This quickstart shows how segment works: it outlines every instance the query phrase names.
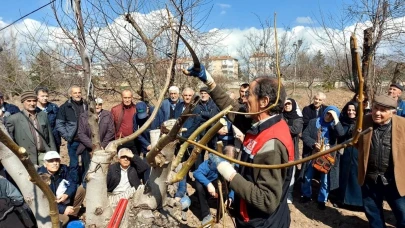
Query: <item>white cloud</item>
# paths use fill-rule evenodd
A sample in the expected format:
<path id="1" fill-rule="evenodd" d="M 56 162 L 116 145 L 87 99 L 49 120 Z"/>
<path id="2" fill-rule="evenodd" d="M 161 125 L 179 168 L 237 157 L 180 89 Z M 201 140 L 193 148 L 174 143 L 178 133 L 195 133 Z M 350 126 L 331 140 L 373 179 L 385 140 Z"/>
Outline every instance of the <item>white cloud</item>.
<path id="1" fill-rule="evenodd" d="M 66 37 L 61 29 L 57 27 L 50 27 L 38 21 L 30 19 L 25 19 L 0 33 L 0 43 L 3 39 L 7 42 L 16 41 L 18 49 L 31 51 L 40 49 L 39 46 L 46 49 L 64 49 L 68 50 L 68 56 L 72 56 L 72 59 L 80 59 L 74 49 L 74 47 Z M 230 55 L 236 58 L 242 57 L 239 49 L 249 47 L 249 39 L 256 37 L 260 37 L 264 34 L 261 29 L 253 27 L 242 29 L 236 28 L 222 29 L 212 28 L 206 36 L 211 38 L 211 42 L 207 41 L 206 43 L 215 44 L 215 47 L 209 48 L 197 48 L 196 50 L 202 54 L 219 55 Z M 329 48 L 325 42 L 328 38 L 324 29 L 320 27 L 310 27 L 301 25 L 296 26 L 289 30 L 278 28 L 279 42 L 285 42 L 286 47 L 291 51 L 294 42 L 300 39 L 304 41 L 300 50 L 313 54 L 320 50 L 324 53 L 328 54 Z M 112 52 L 119 52 L 119 46 L 127 46 L 132 42 L 139 42 L 139 38 L 135 38 L 136 31 L 121 17 L 114 20 L 108 27 L 94 28 L 94 30 L 100 30 L 99 46 Z M 159 29 L 162 24 L 162 15 L 167 15 L 162 11 L 154 11 L 148 14 L 132 13 L 135 19 L 148 34 L 153 34 Z M 358 38 L 359 45 L 361 48 L 362 32 L 368 23 L 365 23 L 360 25 L 352 24 L 341 30 L 329 28 L 328 31 L 333 32 L 333 43 L 342 51 L 345 47 L 339 44 L 345 37 L 346 41 L 355 30 Z M 388 30 L 401 26 L 405 28 L 405 17 L 391 20 L 393 25 L 386 24 Z M 392 53 L 392 47 L 388 43 L 379 45 L 378 53 Z M 111 39 L 113 36 L 110 31 L 116 33 L 115 37 L 119 37 L 119 45 Z M 270 37 L 267 47 L 274 48 L 274 38 Z M 405 41 L 404 35 L 396 38 Z M 8 23 L 0 20 L 0 25 L 5 25 Z M 255 47 L 259 46 L 260 41 L 256 41 Z M 307 19 L 300 21 L 309 21 L 310 17 L 303 17 Z M 142 53 L 142 49 L 143 45 L 138 45 L 141 47 L 138 51 Z M 87 39 L 88 43 L 91 43 L 91 39 Z M 156 48 L 160 50 L 165 49 L 161 47 Z M 24 53 L 23 50 L 18 53 Z"/>
<path id="2" fill-rule="evenodd" d="M 225 10 L 231 8 L 231 5 L 229 4 L 218 3 L 217 5 L 219 6 L 220 10 L 220 15 L 224 15 L 228 12 Z"/>
<path id="3" fill-rule="evenodd" d="M 230 8 L 231 8 L 231 5 L 229 4 L 218 3 L 218 6 L 223 9 Z"/>
<path id="4" fill-rule="evenodd" d="M 302 24 L 312 24 L 314 23 L 312 19 L 310 18 L 312 17 L 297 17 L 296 20 L 297 23 Z"/>

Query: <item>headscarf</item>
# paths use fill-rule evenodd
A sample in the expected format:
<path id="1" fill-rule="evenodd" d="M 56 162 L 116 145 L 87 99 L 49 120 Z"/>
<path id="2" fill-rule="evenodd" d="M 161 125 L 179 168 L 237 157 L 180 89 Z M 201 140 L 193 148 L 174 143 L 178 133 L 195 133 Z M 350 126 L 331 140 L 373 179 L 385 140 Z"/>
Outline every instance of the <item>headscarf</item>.
<path id="1" fill-rule="evenodd" d="M 358 106 L 358 102 L 353 101 L 349 101 L 343 108 L 339 118 L 342 125 L 350 125 L 355 124 L 357 118 Z M 355 107 L 356 113 L 356 117 L 354 118 L 349 118 L 348 114 L 347 113 L 349 105 L 353 105 Z"/>
<path id="2" fill-rule="evenodd" d="M 343 108 L 339 118 L 342 125 L 346 126 L 348 127 L 347 131 L 347 135 L 350 136 L 351 136 L 355 127 L 355 125 L 357 117 L 358 107 L 358 102 L 353 101 L 349 101 Z M 356 117 L 354 118 L 349 118 L 347 112 L 349 105 L 354 105 L 356 112 Z"/>
<path id="3" fill-rule="evenodd" d="M 288 112 L 287 113 L 284 109 L 282 113 L 282 114 L 284 118 L 287 122 L 289 126 L 292 126 L 295 119 L 301 118 L 301 117 L 298 112 L 297 108 L 297 104 L 295 100 L 291 98 L 287 98 L 286 101 L 286 102 L 289 101 L 292 103 L 292 110 Z"/>
<path id="4" fill-rule="evenodd" d="M 316 128 L 321 130 L 321 137 L 325 139 L 325 143 L 328 144 L 329 142 L 329 127 L 333 125 L 335 121 L 327 122 L 325 122 L 324 118 L 327 114 L 329 110 L 330 111 L 332 110 L 336 112 L 337 116 L 340 116 L 340 110 L 335 106 L 327 106 L 323 112 L 321 116 L 316 119 Z"/>

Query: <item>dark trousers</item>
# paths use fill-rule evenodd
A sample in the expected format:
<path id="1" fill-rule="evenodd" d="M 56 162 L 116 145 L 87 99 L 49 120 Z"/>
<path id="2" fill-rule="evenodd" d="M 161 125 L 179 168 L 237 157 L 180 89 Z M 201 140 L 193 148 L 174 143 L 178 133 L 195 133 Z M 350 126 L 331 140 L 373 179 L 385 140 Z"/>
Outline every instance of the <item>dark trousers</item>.
<path id="1" fill-rule="evenodd" d="M 199 204 L 200 202 L 201 216 L 201 220 L 205 217 L 210 214 L 210 209 L 209 205 L 208 200 L 213 198 L 209 193 L 207 189 L 207 187 L 203 186 L 199 181 L 195 181 L 196 187 L 196 191 L 198 196 Z M 217 182 L 217 180 L 215 180 L 211 182 L 214 186 L 216 190 L 218 189 Z"/>
<path id="2" fill-rule="evenodd" d="M 215 198 L 208 193 L 207 187 L 202 185 L 199 181 L 195 181 L 197 196 L 198 194 L 198 199 L 200 204 L 201 214 L 201 221 L 205 217 L 210 214 L 210 205 L 216 208 L 220 208 L 219 203 L 219 199 Z M 226 189 L 223 182 L 222 183 L 222 192 L 224 201 L 228 199 L 227 192 L 225 191 Z M 215 188 L 216 192 L 219 196 L 218 180 L 216 179 L 211 182 Z"/>
<path id="3" fill-rule="evenodd" d="M 379 177 L 377 183 L 371 180 L 366 180 L 362 188 L 362 195 L 365 212 L 371 228 L 386 228 L 383 212 L 383 204 L 384 196 L 396 218 L 397 222 L 396 227 L 399 228 L 405 228 L 405 197 L 401 197 L 398 192 L 395 181 L 393 181 L 387 185 L 383 185 L 383 184 Z"/>
<path id="4" fill-rule="evenodd" d="M 149 164 L 148 167 L 146 171 L 144 173 L 143 179 L 143 183 L 146 184 L 146 183 L 149 179 L 151 172 L 151 167 Z M 146 153 L 143 153 L 143 161 L 145 161 L 147 163 Z"/>
<path id="5" fill-rule="evenodd" d="M 82 180 L 82 185 L 85 190 L 87 186 L 87 182 L 85 180 L 90 164 L 91 161 L 90 154 L 91 151 L 87 149 L 85 149 L 81 155 L 82 159 L 82 173 L 83 171 Z"/>
<path id="6" fill-rule="evenodd" d="M 78 155 L 76 153 L 78 147 L 80 143 L 81 142 L 75 141 L 71 142 L 70 141 L 67 145 L 68 153 L 70 161 L 69 166 L 70 167 L 77 167 L 78 169 Z"/>

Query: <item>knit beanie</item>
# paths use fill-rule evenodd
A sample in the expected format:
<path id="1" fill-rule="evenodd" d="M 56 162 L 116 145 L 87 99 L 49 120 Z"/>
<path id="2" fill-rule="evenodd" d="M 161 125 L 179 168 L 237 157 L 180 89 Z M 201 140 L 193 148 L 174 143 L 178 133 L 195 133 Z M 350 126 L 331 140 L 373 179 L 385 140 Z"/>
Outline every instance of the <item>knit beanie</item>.
<path id="1" fill-rule="evenodd" d="M 37 95 L 33 92 L 35 91 L 24 91 L 21 95 L 21 102 L 22 104 L 25 100 L 29 99 L 33 99 L 37 100 Z"/>

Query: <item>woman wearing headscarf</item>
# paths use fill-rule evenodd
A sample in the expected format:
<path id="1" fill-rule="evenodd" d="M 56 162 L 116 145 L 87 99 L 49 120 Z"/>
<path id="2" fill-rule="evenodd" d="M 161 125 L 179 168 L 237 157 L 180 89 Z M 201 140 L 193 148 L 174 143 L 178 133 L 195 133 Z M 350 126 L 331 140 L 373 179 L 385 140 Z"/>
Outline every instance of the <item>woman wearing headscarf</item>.
<path id="1" fill-rule="evenodd" d="M 356 206 L 360 207 L 363 206 L 362 198 L 361 187 L 358 183 L 357 179 L 358 173 L 358 150 L 354 147 L 348 147 L 344 149 L 344 152 L 342 156 L 341 154 L 340 163 L 339 188 L 340 194 L 339 193 L 340 203 L 345 205 Z M 341 113 L 340 117 L 340 121 L 343 127 L 345 133 L 344 136 L 339 139 L 339 141 L 345 141 L 351 138 L 356 129 L 355 130 L 355 125 L 357 117 L 358 102 L 350 101 L 344 107 Z"/>
<path id="2" fill-rule="evenodd" d="M 313 148 L 314 152 L 320 152 L 323 142 L 326 147 L 331 147 L 335 145 L 338 137 L 342 137 L 344 133 L 343 127 L 339 120 L 340 110 L 335 106 L 328 106 L 323 112 L 321 116 L 315 119 L 310 120 L 310 121 L 302 136 L 303 143 L 308 147 Z M 325 204 L 326 204 L 330 190 L 338 189 L 339 185 L 339 153 L 334 152 L 331 156 L 335 156 L 335 163 L 327 174 L 320 172 L 320 187 L 317 202 L 318 200 L 318 208 L 322 210 L 326 208 Z M 316 170 L 313 165 L 314 160 L 304 164 L 301 171 L 304 175 L 301 191 L 302 194 L 301 199 L 301 203 L 311 202 L 312 190 L 311 183 L 313 175 Z"/>
<path id="3" fill-rule="evenodd" d="M 298 106 L 295 100 L 291 98 L 287 98 L 284 105 L 284 109 L 282 113 L 284 120 L 287 122 L 294 145 L 294 160 L 300 159 L 299 158 L 299 135 L 301 134 L 303 126 L 303 122 L 302 113 L 301 116 L 298 107 L 297 109 Z M 293 188 L 295 180 L 295 173 L 296 167 L 293 167 L 293 173 L 288 192 L 287 201 L 287 203 L 291 204 L 293 200 Z"/>

